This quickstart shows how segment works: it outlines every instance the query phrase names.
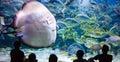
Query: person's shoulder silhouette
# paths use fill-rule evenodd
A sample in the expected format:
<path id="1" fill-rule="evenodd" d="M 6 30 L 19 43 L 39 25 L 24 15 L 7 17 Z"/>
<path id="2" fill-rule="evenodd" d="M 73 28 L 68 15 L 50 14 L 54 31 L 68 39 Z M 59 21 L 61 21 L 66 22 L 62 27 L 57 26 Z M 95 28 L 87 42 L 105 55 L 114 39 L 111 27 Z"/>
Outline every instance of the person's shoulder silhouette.
<path id="1" fill-rule="evenodd" d="M 38 62 L 37 58 L 36 60 L 36 55 L 33 53 L 32 53 L 27 57 L 29 58 L 24 61 L 27 62 Z"/>
<path id="2" fill-rule="evenodd" d="M 112 60 L 113 56 L 109 54 L 106 53 L 109 51 L 109 47 L 107 45 L 103 45 L 102 50 L 102 54 L 96 55 L 96 56 L 92 58 L 92 62 L 95 58 L 95 60 L 99 60 L 99 62 L 112 62 Z"/>
<path id="3" fill-rule="evenodd" d="M 78 50 L 76 54 L 77 58 L 78 59 L 73 60 L 73 62 L 89 62 L 85 59 L 83 59 L 84 52 L 82 50 Z"/>
<path id="4" fill-rule="evenodd" d="M 49 57 L 49 62 L 57 62 L 58 58 L 55 54 L 51 54 Z"/>
<path id="5" fill-rule="evenodd" d="M 24 56 L 25 58 L 24 54 L 25 53 L 20 50 L 21 42 L 20 41 L 16 41 L 14 44 L 14 49 L 12 49 L 10 53 L 11 61 L 12 62 L 24 62 Z"/>
<path id="6" fill-rule="evenodd" d="M 100 61 L 98 62 L 112 62 L 112 55 L 107 54 L 108 50 L 109 52 L 109 47 L 107 45 L 103 45 L 102 51 L 103 53 L 94 57 L 94 59 L 98 60 L 97 59 Z"/>

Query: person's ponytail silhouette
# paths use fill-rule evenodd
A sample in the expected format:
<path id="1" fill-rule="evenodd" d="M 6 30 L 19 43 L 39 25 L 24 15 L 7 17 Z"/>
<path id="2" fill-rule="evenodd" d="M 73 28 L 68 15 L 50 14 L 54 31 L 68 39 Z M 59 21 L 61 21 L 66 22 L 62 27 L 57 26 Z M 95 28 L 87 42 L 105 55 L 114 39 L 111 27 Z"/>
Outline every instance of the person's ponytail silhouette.
<path id="1" fill-rule="evenodd" d="M 112 62 L 113 57 L 112 56 L 112 55 L 106 53 L 109 51 L 109 47 L 107 45 L 103 45 L 102 50 L 102 54 L 97 55 L 94 57 L 89 59 L 89 62 L 95 62 L 92 60 L 99 60 L 99 62 Z"/>

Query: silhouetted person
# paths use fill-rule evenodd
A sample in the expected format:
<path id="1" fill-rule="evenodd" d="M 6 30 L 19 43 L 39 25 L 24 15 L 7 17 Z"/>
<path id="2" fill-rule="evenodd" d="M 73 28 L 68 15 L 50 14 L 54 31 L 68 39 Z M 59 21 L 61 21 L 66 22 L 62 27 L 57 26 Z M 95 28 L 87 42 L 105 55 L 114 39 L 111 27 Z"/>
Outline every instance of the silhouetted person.
<path id="1" fill-rule="evenodd" d="M 72 62 L 89 62 L 85 59 L 83 59 L 84 52 L 82 50 L 78 50 L 76 54 L 77 58 L 78 59 L 76 59 Z"/>
<path id="2" fill-rule="evenodd" d="M 58 59 L 56 55 L 55 54 L 51 54 L 49 57 L 49 62 L 57 62 Z"/>
<path id="3" fill-rule="evenodd" d="M 24 62 L 24 57 L 25 59 L 24 53 L 20 50 L 21 42 L 20 41 L 16 41 L 14 44 L 14 48 L 15 49 L 11 50 L 10 54 L 11 60 L 11 62 Z"/>
<path id="4" fill-rule="evenodd" d="M 95 56 L 95 57 L 89 59 L 89 62 L 95 62 L 92 60 L 99 60 L 99 62 L 112 62 L 112 57 L 113 59 L 112 55 L 107 54 L 107 53 L 109 49 L 110 48 L 106 45 L 103 45 L 102 50 L 103 53 Z"/>
<path id="5" fill-rule="evenodd" d="M 26 62 L 38 62 L 36 58 L 36 55 L 33 53 L 32 53 L 27 57 L 29 58 L 24 61 Z"/>

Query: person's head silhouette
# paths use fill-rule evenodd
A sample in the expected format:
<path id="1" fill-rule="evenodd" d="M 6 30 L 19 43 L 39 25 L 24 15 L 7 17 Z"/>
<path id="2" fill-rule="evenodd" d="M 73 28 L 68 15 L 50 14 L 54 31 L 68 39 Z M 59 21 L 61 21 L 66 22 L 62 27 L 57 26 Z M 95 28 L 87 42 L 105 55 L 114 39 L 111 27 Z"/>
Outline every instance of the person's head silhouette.
<path id="1" fill-rule="evenodd" d="M 107 53 L 109 49 L 110 48 L 106 45 L 103 45 L 102 50 L 103 53 L 106 54 L 107 54 Z"/>
<path id="2" fill-rule="evenodd" d="M 21 45 L 21 42 L 20 41 L 16 41 L 15 43 L 14 41 L 14 45 L 15 49 L 19 49 Z"/>
<path id="3" fill-rule="evenodd" d="M 16 41 L 15 43 L 14 41 L 13 47 L 14 45 L 14 49 L 12 49 L 10 53 L 11 61 L 9 62 L 24 62 L 24 58 L 25 58 L 24 52 L 20 50 L 21 42 L 20 41 Z"/>
<path id="4" fill-rule="evenodd" d="M 82 58 L 84 54 L 85 53 L 81 50 L 78 50 L 76 54 L 76 55 L 78 59 L 82 59 Z"/>
<path id="5" fill-rule="evenodd" d="M 31 53 L 28 58 L 31 62 L 36 60 L 36 55 L 33 53 Z"/>
<path id="6" fill-rule="evenodd" d="M 58 59 L 56 55 L 55 54 L 51 54 L 49 57 L 49 62 L 57 62 Z"/>

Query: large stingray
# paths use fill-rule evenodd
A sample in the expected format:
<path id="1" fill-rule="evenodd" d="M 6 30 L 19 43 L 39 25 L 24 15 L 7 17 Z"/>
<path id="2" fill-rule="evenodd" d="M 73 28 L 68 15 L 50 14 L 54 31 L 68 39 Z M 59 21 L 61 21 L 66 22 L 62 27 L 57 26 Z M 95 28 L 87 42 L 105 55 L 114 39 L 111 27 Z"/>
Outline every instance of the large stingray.
<path id="1" fill-rule="evenodd" d="M 35 1 L 32 1 L 28 2 L 24 5 L 22 10 L 21 10 L 16 13 L 16 17 L 14 21 L 14 27 L 16 27 L 17 36 L 20 36 L 24 43 L 30 46 L 35 47 L 45 47 L 49 46 L 53 43 L 55 42 L 56 38 L 56 21 L 54 17 L 51 13 L 44 5 L 39 2 Z"/>

